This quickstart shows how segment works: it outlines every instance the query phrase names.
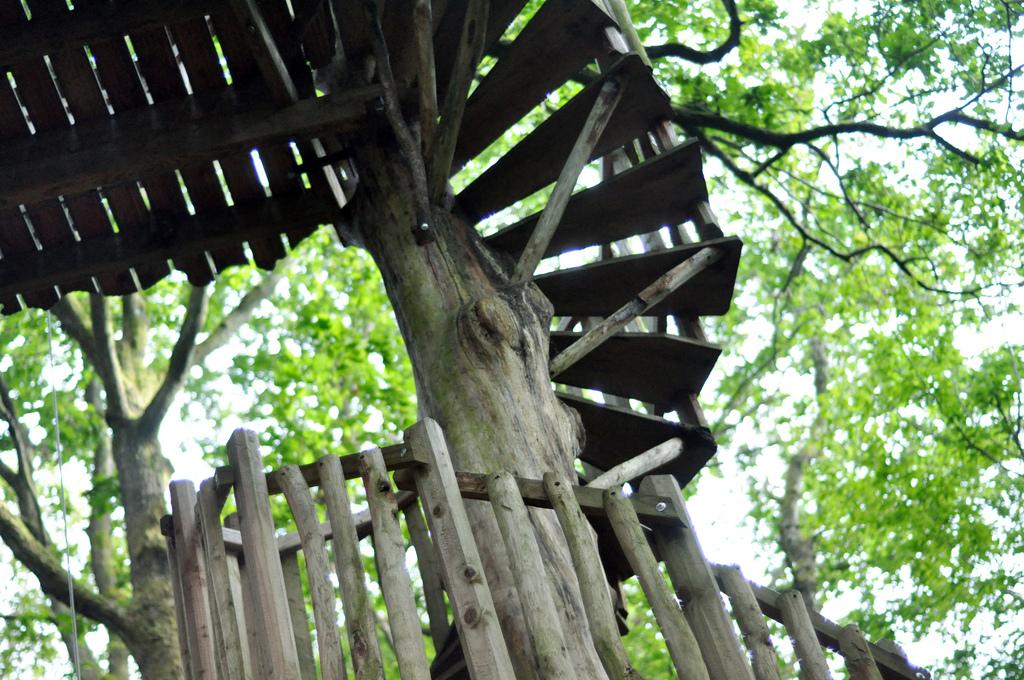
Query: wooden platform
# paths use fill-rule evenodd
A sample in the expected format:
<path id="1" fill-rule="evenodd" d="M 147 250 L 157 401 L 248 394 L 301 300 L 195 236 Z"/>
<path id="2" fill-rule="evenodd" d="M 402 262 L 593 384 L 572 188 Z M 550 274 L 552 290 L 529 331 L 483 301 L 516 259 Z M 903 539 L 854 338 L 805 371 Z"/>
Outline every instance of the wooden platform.
<path id="1" fill-rule="evenodd" d="M 648 314 L 655 316 L 674 314 L 689 316 L 724 315 L 730 307 L 742 245 L 738 238 L 724 238 L 641 254 L 607 259 L 586 266 L 562 269 L 535 277 L 534 281 L 553 304 L 555 316 L 608 316 L 628 301 L 639 291 L 673 267 L 688 259 L 707 246 L 713 245 L 725 248 L 727 256 L 675 291 L 664 301 L 651 309 Z"/>

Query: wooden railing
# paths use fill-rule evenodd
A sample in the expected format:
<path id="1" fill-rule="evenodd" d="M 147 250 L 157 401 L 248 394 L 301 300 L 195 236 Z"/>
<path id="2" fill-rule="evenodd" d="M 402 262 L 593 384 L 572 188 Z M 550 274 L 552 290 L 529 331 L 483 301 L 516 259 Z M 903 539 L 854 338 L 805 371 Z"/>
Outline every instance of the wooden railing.
<path id="1" fill-rule="evenodd" d="M 680 678 L 777 680 L 781 675 L 764 616 L 782 622 L 793 640 L 802 679 L 830 678 L 822 645 L 840 652 L 853 679 L 930 677 L 891 648 L 867 643 L 854 627 L 841 627 L 809 611 L 795 592 L 779 593 L 749 583 L 735 568 L 709 565 L 701 550 L 676 481 L 670 476 L 646 477 L 637 494 L 625 496 L 621 490 L 580 487 L 549 473 L 541 480 L 519 479 L 505 472 L 487 475 L 455 472 L 438 424 L 428 419 L 407 430 L 404 444 L 343 457 L 327 456 L 307 466 L 289 465 L 265 474 L 253 432 L 237 430 L 226 446 L 230 464 L 195 489 L 190 481 L 171 482 L 172 513 L 163 524 L 170 557 L 182 655 L 188 679 L 306 678 L 384 678 L 385 672 L 359 541 L 370 534 L 397 667 L 402 678 L 515 678 L 463 500 L 489 500 L 507 551 L 530 642 L 544 679 L 576 675 L 562 652 L 563 631 L 528 514 L 530 506 L 553 509 L 567 543 L 583 600 L 589 631 L 602 664 L 612 680 L 637 678 L 619 633 L 593 526 L 610 529 L 637 578 L 662 632 L 667 650 Z M 277 536 L 271 499 L 276 493 L 284 496 L 296 531 Z M 419 594 L 407 571 L 401 515 L 416 553 L 420 576 Z M 361 478 L 368 508 L 354 513 L 344 481 Z M 430 667 L 416 595 L 420 594 L 437 656 Z M 452 621 L 462 656 L 449 663 L 440 653 L 451 648 Z M 327 520 L 322 522 L 310 491 L 317 487 Z M 336 616 L 338 591 L 345 617 L 341 627 Z M 237 512 L 221 519 L 232 495 Z M 315 651 L 307 614 L 311 609 L 316 636 Z M 307 579 L 301 575 L 297 553 L 302 553 Z M 735 624 L 721 594 L 727 594 Z M 332 542 L 333 566 L 326 545 Z"/>

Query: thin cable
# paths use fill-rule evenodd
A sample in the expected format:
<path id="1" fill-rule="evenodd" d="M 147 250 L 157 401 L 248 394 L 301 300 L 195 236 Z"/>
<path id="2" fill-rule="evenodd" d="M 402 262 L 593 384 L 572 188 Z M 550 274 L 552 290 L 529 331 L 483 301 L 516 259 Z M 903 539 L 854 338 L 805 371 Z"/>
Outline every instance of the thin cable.
<path id="1" fill-rule="evenodd" d="M 53 419 L 55 431 L 58 468 L 59 486 L 63 524 L 63 533 L 66 571 L 67 575 L 69 605 L 71 613 L 73 661 L 77 680 L 82 679 L 78 638 L 77 616 L 74 593 L 74 587 L 71 569 L 71 559 L 68 529 L 68 516 L 63 471 L 63 458 L 57 392 L 53 377 L 55 366 L 52 335 L 52 316 L 47 310 L 47 330 L 48 350 L 51 373 L 51 390 L 53 409 Z"/>

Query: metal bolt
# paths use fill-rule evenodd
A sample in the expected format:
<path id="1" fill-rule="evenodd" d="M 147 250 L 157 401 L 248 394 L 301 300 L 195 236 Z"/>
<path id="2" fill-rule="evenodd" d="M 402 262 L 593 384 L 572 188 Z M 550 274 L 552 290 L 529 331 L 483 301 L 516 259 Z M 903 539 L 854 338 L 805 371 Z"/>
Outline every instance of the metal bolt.
<path id="1" fill-rule="evenodd" d="M 420 229 L 418 230 L 425 232 L 429 230 L 429 226 L 426 222 L 419 224 L 418 228 Z"/>
<path id="2" fill-rule="evenodd" d="M 658 502 L 655 507 L 656 511 L 660 512 L 664 512 L 667 508 L 667 504 L 664 502 Z"/>

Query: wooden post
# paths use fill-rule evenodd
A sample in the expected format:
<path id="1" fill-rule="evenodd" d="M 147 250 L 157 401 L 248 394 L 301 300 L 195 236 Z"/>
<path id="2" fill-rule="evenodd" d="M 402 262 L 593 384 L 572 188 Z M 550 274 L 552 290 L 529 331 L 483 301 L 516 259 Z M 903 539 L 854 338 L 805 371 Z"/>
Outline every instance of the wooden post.
<path id="1" fill-rule="evenodd" d="M 621 490 L 609 489 L 604 492 L 604 499 L 607 515 L 616 536 L 645 593 L 661 629 L 674 664 L 681 680 L 708 680 L 709 676 L 696 640 L 678 604 L 663 579 L 656 560 L 630 501 L 622 496 Z"/>
<path id="2" fill-rule="evenodd" d="M 196 680 L 215 679 L 217 675 L 213 628 L 208 595 L 205 564 L 203 556 L 200 536 L 196 520 L 196 493 L 192 481 L 171 481 L 170 496 L 174 528 L 174 540 L 179 578 L 181 583 L 189 654 L 182 660 L 191 666 L 192 677 Z"/>
<path id="3" fill-rule="evenodd" d="M 487 489 L 499 528 L 508 554 L 513 557 L 509 563 L 518 592 L 528 633 L 539 664 L 540 678 L 562 680 L 573 677 L 573 670 L 569 663 L 563 632 L 559 625 L 559 618 L 549 586 L 547 575 L 535 537 L 531 520 L 513 477 L 507 471 L 490 476 Z"/>
<path id="4" fill-rule="evenodd" d="M 414 502 L 405 509 L 406 525 L 417 556 L 417 562 L 423 585 L 424 598 L 429 620 L 430 629 L 435 651 L 440 651 L 449 632 L 448 610 L 445 601 L 444 589 L 438 556 L 429 534 L 419 502 Z"/>
<path id="5" fill-rule="evenodd" d="M 231 578 L 220 518 L 222 503 L 218 497 L 214 480 L 210 478 L 201 482 L 198 497 L 197 512 L 205 555 L 205 560 L 217 651 L 218 670 L 222 680 L 245 680 L 252 675 L 246 648 L 241 637 L 237 608 L 241 610 L 242 602 L 233 597 Z"/>
<path id="6" fill-rule="evenodd" d="M 329 577 L 330 571 L 324 538 L 310 492 L 297 465 L 286 465 L 276 472 L 276 476 L 283 491 L 296 523 L 304 555 L 316 629 L 321 674 L 325 679 L 345 678 L 346 674 L 336 615 L 336 599 L 334 589 Z"/>
<path id="7" fill-rule="evenodd" d="M 301 676 L 285 592 L 283 572 L 277 549 L 267 487 L 255 433 L 240 428 L 232 434 L 227 447 L 229 462 L 235 470 L 235 496 L 240 522 L 247 577 L 253 606 L 250 620 L 264 661 L 263 668 L 267 680 L 292 680 Z"/>
<path id="8" fill-rule="evenodd" d="M 373 527 L 374 548 L 382 591 L 388 613 L 388 619 L 402 680 L 429 680 L 430 676 L 419 618 L 414 599 L 411 580 L 405 566 L 405 543 L 397 518 L 398 508 L 380 449 L 376 448 L 359 456 Z"/>
<path id="9" fill-rule="evenodd" d="M 793 641 L 799 664 L 801 680 L 830 680 L 831 676 L 821 647 L 802 595 L 797 590 L 790 590 L 780 594 L 779 602 L 783 621 L 786 629 Z"/>
<path id="10" fill-rule="evenodd" d="M 732 566 L 716 566 L 714 571 L 722 591 L 730 598 L 733 614 L 738 624 L 751 658 L 752 667 L 756 680 L 781 680 L 776 653 L 764 616 L 749 583 L 743 576 L 738 567 Z"/>
<path id="11" fill-rule="evenodd" d="M 572 485 L 564 481 L 554 473 L 548 472 L 543 477 L 544 486 L 565 536 L 579 584 L 591 634 L 597 651 L 610 680 L 639 680 L 639 676 L 629 663 L 616 623 L 607 580 L 602 568 L 595 536 L 572 490 Z"/>
<path id="12" fill-rule="evenodd" d="M 184 676 L 185 680 L 192 680 L 191 668 L 188 662 L 189 656 L 186 623 L 184 613 L 184 597 L 178 570 L 178 560 L 174 543 L 173 530 L 170 530 L 165 538 L 167 550 L 173 597 L 175 605 L 177 635 L 179 644 L 179 651 L 182 661 Z"/>
<path id="13" fill-rule="evenodd" d="M 255 626 L 253 622 L 256 616 L 250 581 L 247 576 L 246 570 L 239 554 L 232 554 L 228 564 L 229 568 L 229 574 L 232 580 L 232 591 L 236 603 L 242 603 L 235 609 L 239 613 L 240 629 L 245 631 L 245 645 L 250 661 L 250 665 L 256 677 L 262 677 L 267 675 L 263 655 Z M 241 524 L 237 512 L 226 515 L 223 521 L 224 528 L 235 532 L 239 535 L 238 550 L 242 552 L 240 533 Z"/>
<path id="14" fill-rule="evenodd" d="M 588 482 L 587 486 L 602 489 L 616 487 L 620 487 L 627 482 L 642 476 L 680 457 L 684 452 L 684 444 L 681 438 L 676 437 L 659 444 L 644 452 L 637 455 L 610 469 Z"/>
<path id="15" fill-rule="evenodd" d="M 384 680 L 383 665 L 375 627 L 375 620 L 366 587 L 365 575 L 359 550 L 359 537 L 347 493 L 345 477 L 340 459 L 336 456 L 328 455 L 318 461 L 321 488 L 326 501 L 328 516 L 333 532 L 333 550 L 336 568 L 342 595 L 343 607 L 354 673 L 357 680 Z"/>
<path id="16" fill-rule="evenodd" d="M 695 532 L 677 481 L 670 474 L 646 477 L 640 486 L 641 492 L 667 497 L 674 508 L 674 514 L 683 519 L 679 525 L 672 527 L 659 526 L 654 533 L 657 546 L 683 606 L 683 611 L 697 641 L 711 680 L 736 680 L 753 679 L 752 673 L 727 614 L 713 572 L 703 553 Z"/>
<path id="17" fill-rule="evenodd" d="M 412 453 L 423 465 L 414 470 L 416 485 L 425 508 L 427 521 L 441 560 L 457 627 L 471 677 L 499 680 L 514 680 L 511 662 L 500 628 L 492 599 L 441 428 L 436 422 L 427 418 L 405 431 L 405 441 Z"/>
<path id="18" fill-rule="evenodd" d="M 613 78 L 603 85 L 559 175 L 554 188 L 517 263 L 514 281 L 522 284 L 532 277 L 535 269 L 542 259 L 560 222 L 579 177 L 613 114 L 624 90 L 621 83 Z"/>
<path id="19" fill-rule="evenodd" d="M 850 624 L 840 629 L 839 640 L 840 648 L 848 671 L 850 680 L 882 680 L 882 676 L 872 656 L 866 640 L 858 627 L 854 624 Z"/>
<path id="20" fill-rule="evenodd" d="M 288 609 L 298 660 L 301 680 L 316 680 L 316 665 L 314 657 L 300 570 L 298 560 L 297 552 L 289 552 L 280 556 Z"/>

